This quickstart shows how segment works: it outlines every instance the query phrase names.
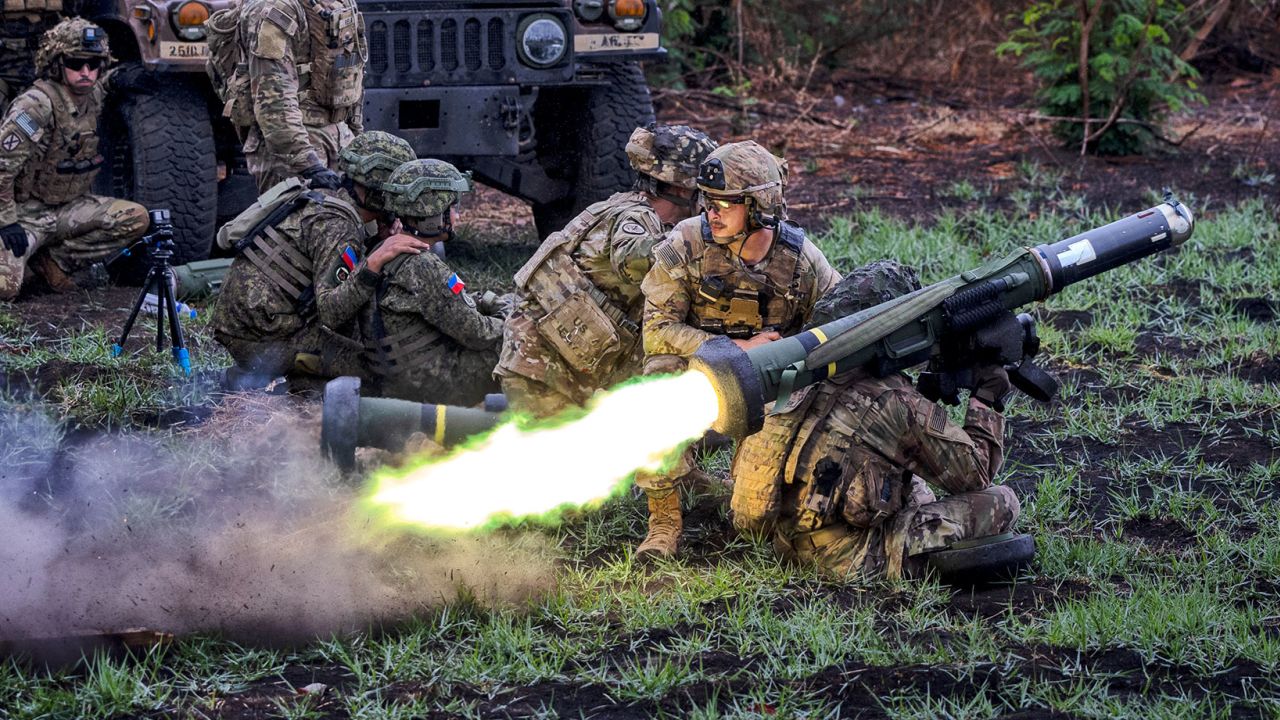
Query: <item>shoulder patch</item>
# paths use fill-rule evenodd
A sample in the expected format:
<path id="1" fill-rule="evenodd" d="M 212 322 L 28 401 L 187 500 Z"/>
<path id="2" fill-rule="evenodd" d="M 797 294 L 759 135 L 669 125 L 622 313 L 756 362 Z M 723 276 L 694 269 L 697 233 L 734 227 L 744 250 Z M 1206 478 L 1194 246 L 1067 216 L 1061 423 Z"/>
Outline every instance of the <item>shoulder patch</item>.
<path id="1" fill-rule="evenodd" d="M 33 138 L 39 131 L 39 126 L 33 118 L 25 110 L 17 112 L 14 118 L 14 124 L 29 138 Z"/>
<path id="2" fill-rule="evenodd" d="M 935 433 L 942 433 L 946 425 L 948 417 L 947 412 L 941 405 L 935 403 L 929 419 L 929 430 Z"/>
<path id="3" fill-rule="evenodd" d="M 641 235 L 648 234 L 647 230 L 637 222 L 628 220 L 621 225 L 620 231 L 630 235 Z"/>
<path id="4" fill-rule="evenodd" d="M 455 271 L 446 279 L 446 285 L 453 294 L 457 295 L 462 294 L 466 287 L 465 283 Z"/>
<path id="5" fill-rule="evenodd" d="M 667 269 L 679 266 L 681 262 L 679 255 L 668 239 L 660 243 L 654 247 L 653 252 L 656 263 Z"/>
<path id="6" fill-rule="evenodd" d="M 11 152 L 17 149 L 20 145 L 21 141 L 16 132 L 9 132 L 0 142 L 0 148 L 7 152 Z"/>
<path id="7" fill-rule="evenodd" d="M 279 60 L 285 57 L 288 47 L 288 41 L 289 33 L 277 24 L 269 12 L 264 21 L 259 23 L 258 30 L 254 37 L 252 51 L 255 56 L 271 60 Z"/>

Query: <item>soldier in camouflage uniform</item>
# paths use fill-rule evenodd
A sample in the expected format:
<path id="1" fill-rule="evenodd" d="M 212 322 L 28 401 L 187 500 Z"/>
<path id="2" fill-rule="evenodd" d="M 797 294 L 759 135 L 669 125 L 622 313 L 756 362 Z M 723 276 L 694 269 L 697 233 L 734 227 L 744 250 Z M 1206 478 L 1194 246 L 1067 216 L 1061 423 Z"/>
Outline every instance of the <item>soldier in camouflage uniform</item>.
<path id="1" fill-rule="evenodd" d="M 28 86 L 37 79 L 33 61 L 42 35 L 60 21 L 61 0 L 52 0 L 42 3 L 29 0 L 22 11 L 0 11 L 0 116 L 4 115 L 11 100 L 17 95 L 19 90 Z"/>
<path id="2" fill-rule="evenodd" d="M 324 377 L 359 374 L 358 343 L 349 336 L 357 314 L 372 298 L 386 264 L 396 256 L 430 250 L 429 244 L 409 235 L 393 234 L 380 244 L 378 250 L 364 257 L 368 238 L 388 234 L 391 220 L 384 207 L 383 184 L 394 168 L 415 156 L 407 141 L 377 130 L 359 136 L 341 152 L 338 165 L 344 176 L 345 190 L 312 190 L 299 197 L 280 220 L 247 237 L 226 275 L 211 322 L 215 336 L 237 362 L 228 379 L 233 387 L 257 387 L 282 374 L 295 373 Z M 272 193 L 299 183 L 294 178 L 272 189 Z"/>
<path id="3" fill-rule="evenodd" d="M 693 214 L 694 179 L 700 164 L 717 145 L 703 133 L 688 127 L 651 125 L 634 131 L 625 149 L 638 178 L 634 189 L 593 204 L 561 230 L 549 236 L 528 263 L 515 274 L 519 302 L 505 325 L 502 352 L 496 371 L 512 408 L 544 417 L 585 403 L 595 391 L 613 386 L 641 372 L 643 355 L 639 332 L 643 300 L 639 285 L 650 268 L 652 248 L 675 223 Z"/>
<path id="4" fill-rule="evenodd" d="M 364 342 L 363 365 L 374 389 L 383 395 L 425 403 L 473 405 L 483 401 L 485 394 L 499 391 L 492 374 L 501 342 L 504 310 L 500 303 L 478 303 L 465 289 L 465 282 L 434 253 L 400 257 L 387 265 L 373 301 L 361 315 L 360 327 Z M 384 186 L 388 209 L 398 217 L 404 231 L 429 243 L 452 239 L 455 207 L 461 193 L 471 191 L 471 180 L 446 161 L 417 159 L 398 168 Z"/>
<path id="5" fill-rule="evenodd" d="M 755 142 L 749 141 L 720 146 L 701 165 L 697 181 L 706 212 L 678 224 L 654 250 L 654 264 L 641 285 L 645 300 L 643 335 L 646 373 L 684 371 L 688 357 L 713 335 L 728 335 L 744 350 L 798 332 L 808 318 L 817 299 L 840 280 L 819 249 L 807 240 L 801 227 L 785 219 L 784 198 L 785 170 L 781 161 Z M 636 478 L 648 494 L 650 511 L 649 534 L 637 552 L 669 556 L 676 551 L 682 523 L 674 479 L 690 465 L 687 453 L 681 466 L 671 473 Z"/>
<path id="6" fill-rule="evenodd" d="M 997 410 L 1011 386 L 1002 366 L 976 368 L 977 389 L 971 395 L 963 429 L 950 422 L 944 408 L 921 395 L 901 372 L 878 379 L 861 370 L 851 371 L 798 391 L 783 410 L 766 418 L 764 429 L 744 440 L 733 463 L 734 490 L 731 504 L 735 526 L 746 532 L 771 532 L 776 550 L 786 559 L 815 566 L 836 577 L 913 576 L 922 572 L 927 553 L 948 548 L 953 542 L 1009 532 L 1021 508 L 1011 488 L 990 484 L 1002 461 L 1003 418 Z M 853 272 L 814 308 L 813 326 L 865 309 L 921 287 L 914 271 L 884 260 Z M 949 495 L 939 501 L 928 484 L 943 488 Z"/>
<path id="7" fill-rule="evenodd" d="M 248 166 L 262 192 L 288 177 L 302 176 L 314 187 L 337 189 L 339 181 L 334 169 L 341 148 L 362 131 L 363 68 L 367 55 L 364 21 L 354 0 L 245 0 L 238 29 L 246 62 L 252 100 L 252 123 L 242 143 Z"/>
<path id="8" fill-rule="evenodd" d="M 53 289 L 63 291 L 98 285 L 106 279 L 102 261 L 144 233 L 148 224 L 147 211 L 137 203 L 89 194 L 102 159 L 98 152 L 97 125 L 113 73 L 104 69 L 110 57 L 105 31 L 83 19 L 66 19 L 45 34 L 35 62 L 40 78 L 15 100 L 0 123 L 0 237 L 5 249 L 0 251 L 0 300 L 17 296 L 30 260 L 32 269 L 42 275 Z"/>

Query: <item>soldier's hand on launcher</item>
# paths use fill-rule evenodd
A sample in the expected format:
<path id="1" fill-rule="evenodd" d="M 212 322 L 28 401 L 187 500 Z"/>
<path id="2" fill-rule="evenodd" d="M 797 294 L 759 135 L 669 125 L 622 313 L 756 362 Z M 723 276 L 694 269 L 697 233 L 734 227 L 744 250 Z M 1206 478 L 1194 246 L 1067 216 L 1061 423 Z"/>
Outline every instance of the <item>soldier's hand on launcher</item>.
<path id="1" fill-rule="evenodd" d="M 743 351 L 781 339 L 782 336 L 776 331 L 770 330 L 755 335 L 748 339 L 744 340 L 732 340 Z"/>
<path id="2" fill-rule="evenodd" d="M 21 258 L 28 250 L 28 238 L 25 229 L 18 223 L 13 223 L 0 228 L 0 240 L 2 240 L 5 247 L 13 253 L 15 257 Z"/>
<path id="3" fill-rule="evenodd" d="M 407 253 L 418 254 L 431 249 L 431 244 L 408 234 L 396 234 L 383 241 L 369 256 L 366 262 L 367 267 L 373 272 L 380 273 L 385 264 L 399 255 Z"/>

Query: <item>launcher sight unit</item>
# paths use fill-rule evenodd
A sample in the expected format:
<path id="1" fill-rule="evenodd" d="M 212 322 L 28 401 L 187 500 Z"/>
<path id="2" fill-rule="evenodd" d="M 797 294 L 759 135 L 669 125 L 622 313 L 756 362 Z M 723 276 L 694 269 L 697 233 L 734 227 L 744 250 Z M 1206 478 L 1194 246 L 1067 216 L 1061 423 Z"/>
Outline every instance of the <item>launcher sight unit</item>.
<path id="1" fill-rule="evenodd" d="M 720 413 L 713 430 L 739 439 L 761 429 L 768 401 L 783 407 L 794 390 L 859 367 L 880 377 L 927 362 L 930 370 L 922 375 L 920 390 L 932 399 L 958 403 L 958 390 L 970 387 L 969 369 L 978 364 L 998 362 L 1008 368 L 1015 387 L 1040 400 L 1048 400 L 1056 390 L 1056 381 L 1031 361 L 1040 347 L 1030 316 L 1015 317 L 1011 311 L 1033 302 L 1043 300 L 1073 284 L 1163 250 L 1180 245 L 1192 234 L 1195 219 L 1188 208 L 1167 195 L 1161 204 L 1112 223 L 1051 244 L 1022 249 L 951 278 L 890 301 L 792 336 L 743 352 L 729 338 L 717 337 L 705 343 L 692 358 L 691 367 L 711 377 L 720 400 Z"/>

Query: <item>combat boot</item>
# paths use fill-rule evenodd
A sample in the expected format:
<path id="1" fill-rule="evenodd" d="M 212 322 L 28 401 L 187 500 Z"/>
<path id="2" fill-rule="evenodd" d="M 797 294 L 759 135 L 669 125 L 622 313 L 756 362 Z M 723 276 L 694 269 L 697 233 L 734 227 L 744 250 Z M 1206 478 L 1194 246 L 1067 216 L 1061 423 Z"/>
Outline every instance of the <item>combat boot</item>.
<path id="1" fill-rule="evenodd" d="M 636 551 L 636 559 L 648 559 L 660 557 L 673 557 L 677 551 L 680 535 L 682 531 L 682 519 L 679 492 L 674 489 L 661 494 L 646 490 L 649 512 L 648 534 Z"/>

